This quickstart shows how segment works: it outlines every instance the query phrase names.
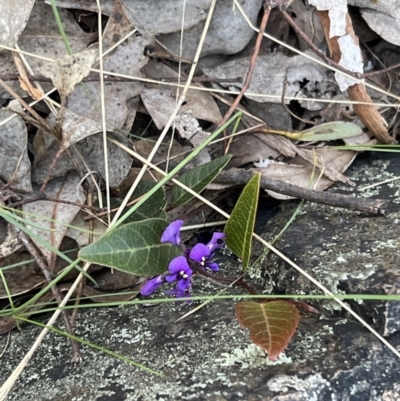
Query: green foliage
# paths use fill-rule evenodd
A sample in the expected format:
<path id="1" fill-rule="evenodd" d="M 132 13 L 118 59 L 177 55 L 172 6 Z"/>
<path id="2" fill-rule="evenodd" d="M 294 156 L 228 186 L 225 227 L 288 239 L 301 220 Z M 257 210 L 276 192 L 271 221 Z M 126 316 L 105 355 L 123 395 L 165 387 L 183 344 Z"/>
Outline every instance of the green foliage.
<path id="1" fill-rule="evenodd" d="M 260 178 L 260 174 L 256 174 L 247 184 L 237 202 L 225 227 L 226 241 L 227 246 L 243 261 L 243 272 L 247 269 L 250 260 L 252 236 L 254 228 L 258 202 Z"/>
<path id="2" fill-rule="evenodd" d="M 199 194 L 209 183 L 211 183 L 214 179 L 230 160 L 231 155 L 225 155 L 221 157 L 199 166 L 183 174 L 183 175 L 177 179 L 186 186 Z M 172 192 L 171 199 L 171 206 L 175 208 L 191 200 L 194 196 L 178 185 L 175 185 Z"/>
<path id="3" fill-rule="evenodd" d="M 298 133 L 290 134 L 290 138 L 302 141 L 327 141 L 336 140 L 354 137 L 359 135 L 363 132 L 361 128 L 357 125 L 352 123 L 337 121 L 319 125 L 307 130 Z"/>
<path id="4" fill-rule="evenodd" d="M 111 231 L 100 239 L 95 243 L 84 248 L 80 252 L 79 256 L 85 261 L 95 263 L 117 269 L 132 274 L 146 276 L 152 276 L 163 273 L 167 270 L 169 261 L 182 253 L 176 247 L 170 244 L 160 242 L 161 235 L 168 224 L 168 222 L 162 219 L 153 218 L 142 221 L 130 223 Z"/>
<path id="5" fill-rule="evenodd" d="M 138 203 L 133 206 L 116 222 L 114 226 L 117 227 L 120 225 L 136 210 L 161 187 L 176 174 L 190 161 L 195 157 L 211 142 L 225 129 L 234 121 L 241 116 L 242 112 L 238 112 L 233 116 L 223 125 L 217 130 L 199 146 L 194 149 L 185 159 L 166 176 L 159 181 L 154 188 L 151 189 L 146 195 L 146 196 L 139 200 Z"/>
<path id="6" fill-rule="evenodd" d="M 166 213 L 164 210 L 166 205 L 166 198 L 164 190 L 160 187 L 152 196 L 129 216 L 126 221 L 127 223 L 137 221 L 144 220 L 150 218 L 160 218 L 165 220 L 167 218 Z M 138 185 L 132 197 L 132 200 L 137 199 L 142 196 L 148 193 L 152 189 L 156 186 L 156 182 L 145 181 L 141 181 Z"/>
<path id="7" fill-rule="evenodd" d="M 286 347 L 296 330 L 299 319 L 299 312 L 296 306 L 291 303 L 284 301 L 273 301 L 266 303 L 248 302 L 242 302 L 236 305 L 236 316 L 241 326 L 250 329 L 250 338 L 252 342 L 262 347 L 267 352 L 270 360 L 276 360 L 279 355 Z"/>

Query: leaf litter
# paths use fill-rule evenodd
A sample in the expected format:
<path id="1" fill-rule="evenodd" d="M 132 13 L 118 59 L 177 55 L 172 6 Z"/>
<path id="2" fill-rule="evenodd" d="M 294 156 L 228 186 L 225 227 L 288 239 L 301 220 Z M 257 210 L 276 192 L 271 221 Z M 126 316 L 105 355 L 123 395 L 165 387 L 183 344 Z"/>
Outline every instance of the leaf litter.
<path id="1" fill-rule="evenodd" d="M 34 106 L 60 135 L 35 127 L 30 118 L 3 108 L 0 112 L 1 129 L 0 150 L 0 177 L 4 186 L 1 191 L 11 191 L 3 205 L 21 204 L 29 228 L 36 236 L 33 240 L 53 272 L 59 271 L 59 259 L 42 241 L 46 241 L 57 249 L 62 249 L 63 240 L 82 248 L 91 242 L 91 235 L 79 230 L 93 231 L 100 237 L 108 222 L 97 214 L 105 211 L 101 195 L 107 178 L 115 198 L 129 186 L 141 165 L 114 143 L 107 143 L 108 163 L 104 160 L 100 95 L 97 32 L 93 32 L 97 16 L 96 3 L 88 1 L 55 1 L 73 54 L 68 55 L 50 6 L 38 0 L 11 7 L 9 1 L 0 5 L 1 17 L 0 55 L 1 77 L 28 104 L 32 99 L 14 77 L 19 74 L 10 47 L 25 52 L 23 61 L 32 83 L 40 82 L 43 91 L 58 89 L 51 102 L 66 98 L 61 123 L 49 104 L 42 101 Z M 338 151 L 325 146 L 328 141 L 363 144 L 370 144 L 389 137 L 388 130 L 376 139 L 369 123 L 346 102 L 353 98 L 345 90 L 356 82 L 315 62 L 318 57 L 310 50 L 302 34 L 292 32 L 278 10 L 273 9 L 267 31 L 301 49 L 308 59 L 280 47 L 268 38 L 264 38 L 249 87 L 240 107 L 246 112 L 238 128 L 242 130 L 263 122 L 266 128 L 281 132 L 267 133 L 260 129 L 211 145 L 196 157 L 186 171 L 209 162 L 227 153 L 233 155 L 227 167 L 258 172 L 264 177 L 304 188 L 312 187 L 320 192 L 339 180 L 351 186 L 351 181 L 343 175 L 358 153 L 353 151 Z M 179 94 L 175 85 L 186 78 L 212 0 L 188 1 L 183 26 L 183 46 L 180 39 L 181 14 L 175 12 L 181 1 L 151 2 L 120 0 L 101 2 L 106 23 L 103 33 L 105 118 L 108 135 L 147 157 L 159 133 L 167 124 Z M 202 143 L 219 124 L 226 110 L 222 100 L 228 101 L 241 89 L 250 64 L 255 34 L 238 9 L 232 10 L 231 0 L 223 0 L 218 3 L 204 46 L 195 79 L 175 120 L 175 127 L 152 161 L 170 170 L 192 149 Z M 331 2 L 313 0 L 312 4 L 321 12 L 327 12 L 331 23 L 329 37 L 337 36 L 342 58 L 335 61 L 350 72 L 362 74 L 365 68 L 382 68 L 374 59 L 363 57 L 358 44 L 346 32 L 347 1 Z M 399 45 L 396 34 L 400 17 L 384 4 L 354 0 L 347 3 L 358 8 L 368 27 L 366 36 L 385 39 L 374 47 L 381 59 Z M 327 46 L 322 21 L 313 7 L 295 1 L 290 8 L 297 24 L 317 47 Z M 5 276 L 13 296 L 34 292 L 46 282 L 31 262 L 20 268 L 9 269 Z M 28 255 L 7 224 L 2 224 L 2 266 L 28 261 Z M 86 283 L 83 295 L 125 289 L 136 289 L 143 279 L 143 271 L 132 268 L 136 274 L 107 276 L 108 285 L 96 290 Z M 206 214 L 194 198 L 185 207 L 187 224 L 212 219 L 210 211 Z M 158 219 L 172 193 L 167 185 L 167 199 L 161 196 L 156 206 L 139 209 L 138 219 L 153 218 Z M 256 25 L 263 0 L 239 1 L 251 24 Z M 203 194 L 211 199 L 230 198 L 222 191 L 213 191 L 210 184 Z M 330 122 L 332 138 L 318 136 L 318 126 Z M 303 132 L 312 143 L 305 145 L 289 136 L 294 132 Z M 4 105 L 14 97 L 2 84 L 0 93 Z M 14 327 L 6 318 L 0 321 L 0 331 L 4 333 Z M 292 196 L 266 189 L 268 194 L 279 199 L 292 199 Z M 91 12 L 91 28 L 76 17 Z M 354 128 L 354 135 L 343 135 L 342 121 Z M 319 168 L 320 177 L 309 180 L 315 165 Z M 395 117 L 389 108 L 382 116 L 393 122 Z M 373 101 L 381 101 L 382 94 L 371 90 Z M 157 175 L 149 173 L 146 190 Z M 5 287 L 0 285 L 0 298 L 7 298 Z M 399 95 L 395 85 L 387 98 Z M 167 210 L 170 218 L 183 209 Z M 143 194 L 138 190 L 132 201 Z M 84 206 L 90 194 L 91 203 Z M 385 91 L 391 89 L 386 81 Z M 178 65 L 179 60 L 190 62 Z"/>

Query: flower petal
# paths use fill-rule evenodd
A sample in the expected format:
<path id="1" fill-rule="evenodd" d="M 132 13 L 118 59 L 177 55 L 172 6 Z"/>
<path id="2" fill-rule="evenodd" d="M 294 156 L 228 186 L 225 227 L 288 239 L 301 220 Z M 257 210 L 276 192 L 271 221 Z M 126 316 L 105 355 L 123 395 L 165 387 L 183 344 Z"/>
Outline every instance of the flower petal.
<path id="1" fill-rule="evenodd" d="M 199 243 L 194 246 L 190 253 L 189 257 L 193 260 L 198 262 L 202 262 L 204 257 L 205 258 L 207 259 L 211 254 L 210 250 L 206 245 Z"/>
<path id="2" fill-rule="evenodd" d="M 181 291 L 185 291 L 190 289 L 191 287 L 191 277 L 188 278 L 179 280 L 177 284 L 177 289 Z"/>
<path id="3" fill-rule="evenodd" d="M 224 247 L 225 243 L 225 241 L 224 240 L 226 235 L 224 233 L 218 232 L 214 232 L 211 240 L 207 245 L 207 247 L 210 249 L 210 253 L 212 253 L 217 249 Z"/>
<path id="4" fill-rule="evenodd" d="M 170 223 L 164 231 L 161 238 L 161 242 L 163 243 L 167 242 L 171 243 L 176 246 L 180 245 L 181 240 L 180 235 L 180 230 L 183 224 L 183 220 L 177 220 L 171 223 Z"/>
<path id="5" fill-rule="evenodd" d="M 186 274 L 192 275 L 192 271 L 189 266 L 189 265 L 185 256 L 178 256 L 170 261 L 168 269 L 172 276 L 173 275 L 179 275 L 182 271 Z"/>
<path id="6" fill-rule="evenodd" d="M 219 267 L 218 263 L 212 262 L 214 263 L 208 263 L 207 262 L 206 267 L 213 271 L 219 271 Z"/>
<path id="7" fill-rule="evenodd" d="M 140 291 L 141 295 L 148 296 L 155 292 L 156 291 L 158 287 L 162 285 L 164 281 L 161 275 L 149 280 L 141 287 Z"/>
<path id="8" fill-rule="evenodd" d="M 169 282 L 173 282 L 177 280 L 178 276 L 179 275 L 175 274 L 173 275 L 167 275 L 165 278 L 166 281 Z"/>

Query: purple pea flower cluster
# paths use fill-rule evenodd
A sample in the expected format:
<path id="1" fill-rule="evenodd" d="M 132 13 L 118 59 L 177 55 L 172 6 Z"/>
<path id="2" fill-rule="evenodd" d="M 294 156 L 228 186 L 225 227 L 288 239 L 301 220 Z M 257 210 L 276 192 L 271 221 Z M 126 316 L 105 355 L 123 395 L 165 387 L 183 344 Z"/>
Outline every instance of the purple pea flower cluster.
<path id="1" fill-rule="evenodd" d="M 200 243 L 196 245 L 190 250 L 185 248 L 181 241 L 180 230 L 183 224 L 183 220 L 177 220 L 168 225 L 162 235 L 161 240 L 162 243 L 170 243 L 182 249 L 185 254 L 171 259 L 167 272 L 152 278 L 145 283 L 142 287 L 140 293 L 145 296 L 152 295 L 164 282 L 176 283 L 175 289 L 167 292 L 179 298 L 189 297 L 191 288 L 191 280 L 193 273 L 193 268 L 199 270 L 207 268 L 214 272 L 219 270 L 219 265 L 211 260 L 216 250 L 223 247 L 225 244 L 224 239 L 226 234 L 217 232 L 213 234 L 211 241 L 207 244 Z"/>

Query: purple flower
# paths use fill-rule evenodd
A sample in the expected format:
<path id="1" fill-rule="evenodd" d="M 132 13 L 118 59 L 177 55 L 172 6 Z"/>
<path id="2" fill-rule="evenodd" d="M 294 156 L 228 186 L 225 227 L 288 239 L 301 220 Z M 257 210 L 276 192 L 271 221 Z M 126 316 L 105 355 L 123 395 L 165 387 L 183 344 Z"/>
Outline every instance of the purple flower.
<path id="1" fill-rule="evenodd" d="M 183 224 L 183 220 L 176 220 L 168 225 L 166 229 L 164 231 L 161 238 L 161 242 L 163 243 L 168 242 L 178 247 L 181 242 L 180 234 L 180 230 Z"/>
<path id="2" fill-rule="evenodd" d="M 190 297 L 190 289 L 184 290 L 180 290 L 177 285 L 177 287 L 173 290 L 171 290 L 167 291 L 168 294 L 173 295 L 178 298 L 186 298 Z M 191 300 L 189 299 L 185 302 L 190 303 L 191 303 Z"/>
<path id="3" fill-rule="evenodd" d="M 226 235 L 224 233 L 218 232 L 214 232 L 211 241 L 206 245 L 210 250 L 212 255 L 217 249 L 224 247 L 225 243 L 224 239 Z"/>
<path id="4" fill-rule="evenodd" d="M 188 297 L 190 296 L 191 283 L 191 279 L 193 272 L 190 268 L 186 256 L 178 256 L 171 261 L 169 265 L 169 270 L 170 274 L 165 277 L 166 281 L 171 282 L 177 282 L 175 289 L 167 292 L 179 298 Z"/>
<path id="5" fill-rule="evenodd" d="M 213 255 L 209 246 L 200 243 L 196 245 L 195 245 L 191 251 L 189 255 L 190 259 L 199 263 L 201 267 L 210 269 L 213 271 L 218 271 L 220 266 L 216 263 L 208 261 Z"/>
<path id="6" fill-rule="evenodd" d="M 200 243 L 194 246 L 192 250 L 189 250 L 181 243 L 180 230 L 183 224 L 183 220 L 176 220 L 168 225 L 164 231 L 161 238 L 161 243 L 170 243 L 181 249 L 183 255 L 176 257 L 169 262 L 168 271 L 147 281 L 141 288 L 140 293 L 145 296 L 151 295 L 165 282 L 176 283 L 175 289 L 167 291 L 168 294 L 172 294 L 179 298 L 190 297 L 191 283 L 193 272 L 191 268 L 196 263 L 203 268 L 207 268 L 213 271 L 219 271 L 219 266 L 217 263 L 210 261 L 215 251 L 225 245 L 225 233 L 214 233 L 210 242 L 207 245 Z"/>
<path id="7" fill-rule="evenodd" d="M 161 286 L 164 282 L 164 280 L 161 274 L 149 280 L 142 286 L 140 291 L 141 295 L 148 296 L 154 293 L 160 285 Z"/>
<path id="8" fill-rule="evenodd" d="M 177 281 L 177 288 L 182 291 L 185 290 L 190 289 L 191 285 L 191 277 L 193 273 L 189 266 L 189 264 L 185 256 L 178 256 L 171 261 L 169 265 L 169 270 L 170 274 L 165 277 L 166 281 L 171 282 Z"/>

